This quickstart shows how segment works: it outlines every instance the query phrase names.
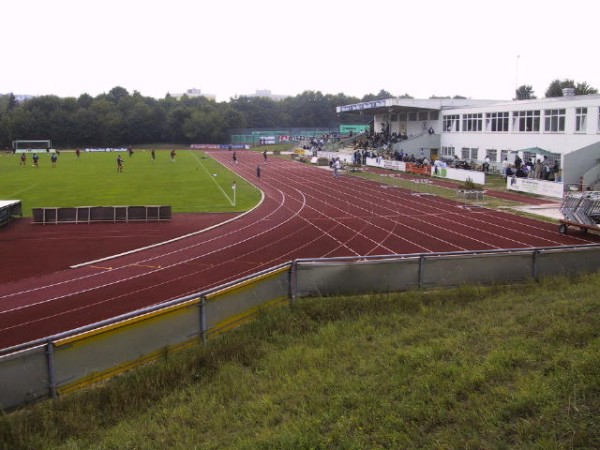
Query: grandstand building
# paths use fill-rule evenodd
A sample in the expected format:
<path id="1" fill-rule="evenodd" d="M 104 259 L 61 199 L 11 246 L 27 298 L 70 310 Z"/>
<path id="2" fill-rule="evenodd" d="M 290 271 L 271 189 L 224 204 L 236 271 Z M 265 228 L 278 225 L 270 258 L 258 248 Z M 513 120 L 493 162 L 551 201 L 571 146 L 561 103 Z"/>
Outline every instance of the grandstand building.
<path id="1" fill-rule="evenodd" d="M 600 180 L 600 95 L 587 95 L 575 96 L 573 89 L 565 89 L 562 97 L 514 101 L 458 99 L 426 99 L 392 98 L 336 107 L 338 115 L 359 112 L 373 116 L 373 129 L 374 133 L 387 132 L 405 137 L 394 145 L 393 149 L 414 155 L 424 154 L 433 159 L 453 155 L 459 159 L 480 164 L 489 156 L 493 168 L 499 172 L 503 161 L 517 154 L 523 159 L 548 157 L 559 162 L 562 172 L 562 181 L 567 185 L 577 184 L 589 187 Z"/>

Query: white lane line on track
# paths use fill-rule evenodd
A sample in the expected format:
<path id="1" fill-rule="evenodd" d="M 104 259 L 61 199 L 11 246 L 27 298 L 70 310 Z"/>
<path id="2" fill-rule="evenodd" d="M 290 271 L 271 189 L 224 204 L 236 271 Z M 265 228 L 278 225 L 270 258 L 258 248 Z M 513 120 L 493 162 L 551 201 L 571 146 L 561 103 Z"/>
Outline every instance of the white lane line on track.
<path id="1" fill-rule="evenodd" d="M 322 188 L 318 191 L 319 197 L 312 195 L 308 196 L 317 203 L 325 204 L 325 208 L 321 209 L 311 208 L 322 213 L 323 210 L 336 209 L 345 213 L 338 205 L 340 201 L 338 197 L 329 194 L 327 190 L 323 188 L 323 179 L 318 185 Z M 396 233 L 390 232 L 389 230 L 365 220 L 361 215 L 354 215 L 353 218 L 364 220 L 366 224 L 378 229 L 386 234 L 386 239 L 390 236 L 414 246 L 419 247 L 424 251 L 429 252 L 434 251 L 419 243 L 407 239 Z M 382 216 L 374 213 L 374 210 L 359 206 L 357 203 L 353 203 L 353 206 L 363 211 L 365 217 L 373 217 L 378 218 Z M 375 245 L 371 251 L 380 247 L 385 249 L 391 254 L 397 253 L 383 244 L 384 239 L 378 241 L 368 238 Z M 392 220 L 394 225 L 392 229 L 396 229 L 398 225 L 402 225 L 406 229 L 411 229 L 420 233 L 420 230 Z M 341 187 L 344 183 L 340 180 L 327 183 L 328 185 Z M 299 177 L 301 181 L 294 181 L 305 188 L 305 183 L 307 176 Z M 323 197 L 328 197 L 334 200 L 330 203 L 326 203 Z M 287 182 L 293 181 L 290 175 L 285 177 Z M 449 245 L 451 244 L 441 239 L 437 239 Z M 343 225 L 347 228 L 353 230 L 349 226 Z M 462 247 L 454 246 L 460 249 L 464 250 Z M 314 168 L 309 168 L 307 170 L 314 170 Z M 432 237 L 427 236 L 428 240 Z M 313 174 L 319 172 L 310 172 Z M 378 196 L 375 200 L 379 200 Z"/>
<path id="2" fill-rule="evenodd" d="M 438 229 L 445 234 L 452 234 L 461 238 L 476 242 L 488 248 L 501 248 L 473 236 L 462 233 L 455 230 L 451 230 L 443 226 L 419 219 L 425 213 L 422 209 L 423 203 L 404 196 L 400 197 L 403 192 L 391 190 L 387 192 L 385 196 L 372 194 L 372 192 L 376 192 L 371 181 L 362 179 L 360 184 L 366 188 L 360 190 L 361 194 L 370 196 L 375 201 L 379 202 L 379 206 L 385 210 L 397 212 L 396 209 L 386 206 L 389 204 L 396 206 L 401 199 L 403 209 L 416 214 L 403 214 L 417 220 L 425 225 L 433 227 Z M 454 222 L 446 216 L 452 215 L 457 213 L 434 206 L 437 201 L 433 198 L 430 202 L 427 202 L 429 208 L 435 208 L 439 211 L 436 215 L 442 220 L 448 222 Z M 428 240 L 437 240 L 460 250 L 467 250 L 466 248 L 430 234 L 424 234 Z M 470 225 L 462 224 L 463 227 L 486 233 L 493 236 L 497 235 L 485 231 Z M 422 234 L 424 233 L 415 227 L 411 227 L 405 224 L 399 223 L 403 228 L 407 228 Z M 453 206 L 445 204 L 443 206 L 452 208 Z M 392 199 L 398 200 L 392 203 Z M 521 245 L 527 245 L 522 242 Z M 517 242 L 513 238 L 513 242 Z M 369 193 L 365 190 L 368 189 Z"/>
<path id="3" fill-rule="evenodd" d="M 210 255 L 217 252 L 227 249 L 245 242 L 263 234 L 272 232 L 272 230 L 288 222 L 300 214 L 305 205 L 303 202 L 299 210 L 282 222 L 273 227 L 267 228 L 246 238 L 195 257 L 179 261 L 173 264 L 166 265 L 160 268 L 100 285 L 95 286 L 66 294 L 60 295 L 40 301 L 1 311 L 0 315 L 28 308 L 92 291 L 135 279 L 152 274 L 159 271 L 173 268 Z M 280 202 L 274 210 L 269 213 L 269 216 L 274 214 L 281 208 L 285 208 L 286 196 L 281 190 L 277 189 L 281 196 Z M 19 294 L 23 294 L 64 283 L 55 284 L 3 296 L 1 298 L 8 298 Z M 173 254 L 196 246 L 192 246 L 145 260 L 146 261 Z M 241 229 L 251 228 L 264 218 L 259 219 L 247 225 Z M 119 269 L 131 268 L 131 264 L 124 266 L 113 268 L 113 272 Z M 76 282 L 78 279 L 73 279 L 66 282 Z M 234 233 L 239 233 L 240 229 L 236 229 Z M 220 235 L 214 239 L 223 237 L 224 235 Z M 226 233 L 226 235 L 233 234 L 234 232 Z M 90 275 L 82 278 L 88 278 Z"/>

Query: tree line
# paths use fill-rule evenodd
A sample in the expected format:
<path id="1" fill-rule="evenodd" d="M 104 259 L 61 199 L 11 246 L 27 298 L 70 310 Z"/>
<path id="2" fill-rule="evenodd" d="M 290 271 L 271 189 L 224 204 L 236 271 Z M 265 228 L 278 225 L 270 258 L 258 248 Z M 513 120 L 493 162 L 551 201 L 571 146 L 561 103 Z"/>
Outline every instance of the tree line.
<path id="1" fill-rule="evenodd" d="M 335 111 L 337 106 L 393 96 L 385 90 L 376 95 L 369 94 L 361 99 L 340 94 L 334 95 L 324 95 L 320 92 L 306 91 L 301 94 L 278 101 L 263 97 L 238 97 L 226 102 L 217 102 L 201 97 L 187 97 L 176 98 L 167 94 L 162 100 L 143 96 L 135 90 L 132 94 L 122 87 L 115 87 L 108 92 L 94 97 L 84 94 L 76 98 L 72 97 L 62 98 L 51 95 L 35 97 L 19 102 L 13 94 L 0 95 L 0 148 L 10 148 L 14 139 L 51 139 L 54 146 L 60 148 L 113 147 L 157 143 L 184 144 L 199 143 L 228 143 L 230 139 L 228 131 L 234 128 L 315 127 L 337 128 L 340 124 Z M 364 123 L 365 117 L 356 117 L 357 123 Z M 345 116 L 344 120 L 353 120 Z"/>

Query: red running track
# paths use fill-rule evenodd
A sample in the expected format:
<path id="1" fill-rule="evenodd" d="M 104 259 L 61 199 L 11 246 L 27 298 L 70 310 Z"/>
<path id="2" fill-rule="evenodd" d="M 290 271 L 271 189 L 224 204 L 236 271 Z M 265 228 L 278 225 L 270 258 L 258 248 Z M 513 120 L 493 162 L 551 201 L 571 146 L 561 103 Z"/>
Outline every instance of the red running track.
<path id="1" fill-rule="evenodd" d="M 600 237 L 592 235 L 560 235 L 556 225 L 484 208 L 465 209 L 460 203 L 434 196 L 419 196 L 410 191 L 359 178 L 342 175 L 336 180 L 331 171 L 273 157 L 264 165 L 261 154 L 237 152 L 239 165 L 232 165 L 230 152 L 214 152 L 212 156 L 255 184 L 264 192 L 264 202 L 254 210 L 216 228 L 163 245 L 100 262 L 0 285 L 0 348 L 43 337 L 189 294 L 224 283 L 295 258 L 373 255 L 553 246 L 599 243 Z M 257 164 L 262 168 L 261 179 L 256 179 Z"/>

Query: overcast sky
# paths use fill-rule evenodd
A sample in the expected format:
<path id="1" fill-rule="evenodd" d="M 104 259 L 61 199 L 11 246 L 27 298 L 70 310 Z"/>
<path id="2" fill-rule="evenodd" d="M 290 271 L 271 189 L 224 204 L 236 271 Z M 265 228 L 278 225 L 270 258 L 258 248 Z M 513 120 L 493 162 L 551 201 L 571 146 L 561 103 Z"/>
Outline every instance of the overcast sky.
<path id="1" fill-rule="evenodd" d="M 2 65 L 0 72 L 0 93 L 39 95 L 78 96 L 85 93 L 95 96 L 118 86 L 157 98 L 195 88 L 217 96 L 218 102 L 266 88 L 274 94 L 296 95 L 308 90 L 331 94 L 342 93 L 358 97 L 384 89 L 395 95 L 408 94 L 417 98 L 460 95 L 480 99 L 513 99 L 517 85 L 530 84 L 538 98 L 543 96 L 551 80 L 568 78 L 600 89 L 600 61 L 598 54 L 600 0 L 565 2 L 529 0 L 431 0 L 427 2 L 392 0 L 363 1 L 349 0 L 308 0 L 290 2 L 270 0 L 7 0 L 0 2 Z"/>

